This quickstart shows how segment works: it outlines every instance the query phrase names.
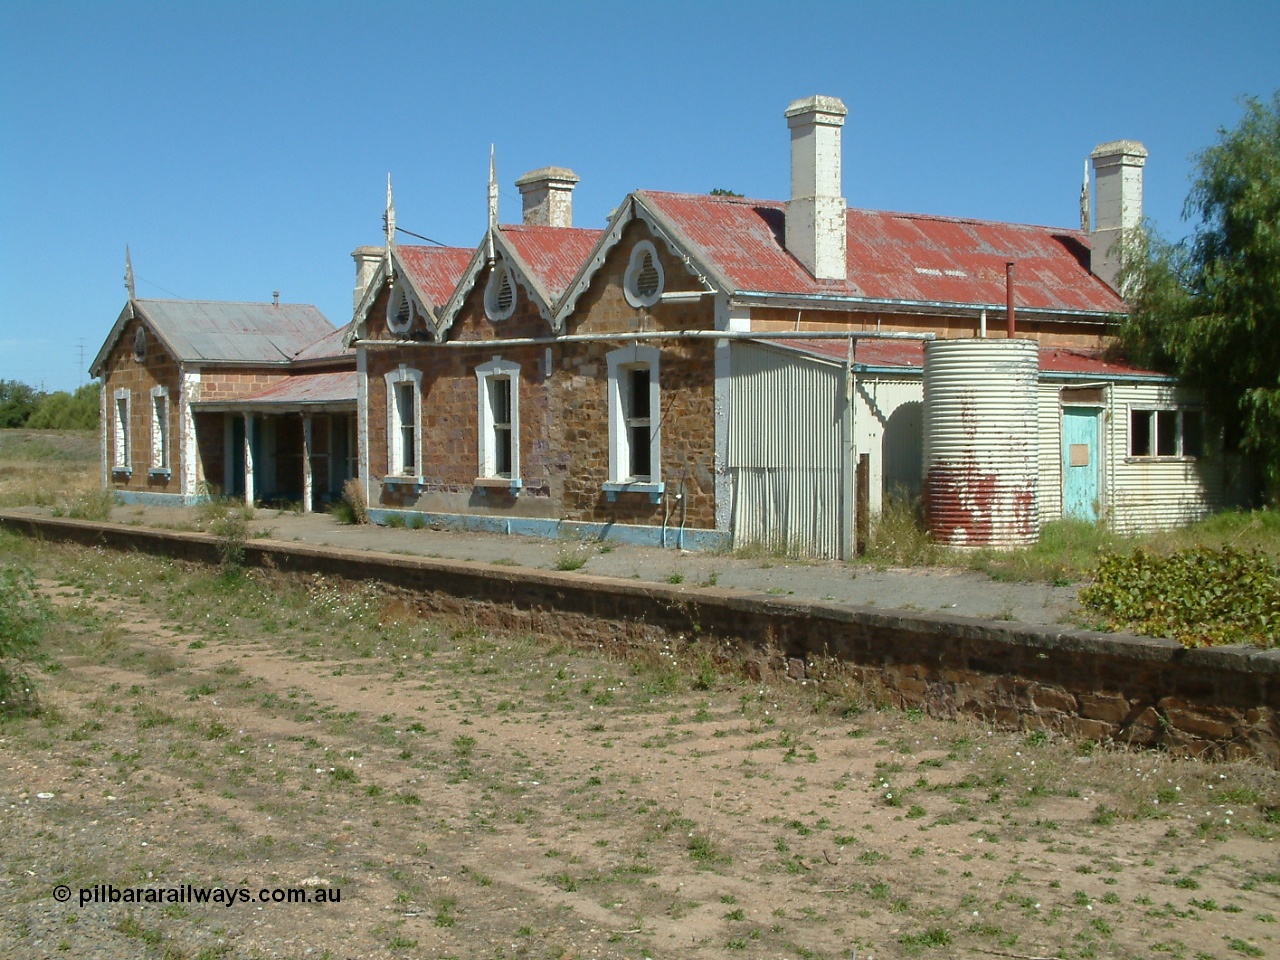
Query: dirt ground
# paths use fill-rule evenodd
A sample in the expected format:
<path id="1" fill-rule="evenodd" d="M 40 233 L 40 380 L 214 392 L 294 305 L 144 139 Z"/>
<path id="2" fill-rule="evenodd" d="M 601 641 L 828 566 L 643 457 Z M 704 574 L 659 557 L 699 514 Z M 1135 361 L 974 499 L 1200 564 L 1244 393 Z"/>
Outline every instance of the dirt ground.
<path id="1" fill-rule="evenodd" d="M 1260 957 L 1280 955 L 1280 774 L 1252 764 L 1207 764 L 930 719 L 875 706 L 875 693 L 834 679 L 818 686 L 712 670 L 708 654 L 678 640 L 649 651 L 575 650 L 555 637 L 488 634 L 465 624 L 423 620 L 366 586 L 204 570 L 137 556 L 6 541 L 0 545 L 34 569 L 56 609 L 49 660 L 39 677 L 45 714 L 0 725 L 0 957 L 466 958 L 901 957 Z M 81 903 L 107 885 L 129 891 L 297 889 L 312 903 Z"/>

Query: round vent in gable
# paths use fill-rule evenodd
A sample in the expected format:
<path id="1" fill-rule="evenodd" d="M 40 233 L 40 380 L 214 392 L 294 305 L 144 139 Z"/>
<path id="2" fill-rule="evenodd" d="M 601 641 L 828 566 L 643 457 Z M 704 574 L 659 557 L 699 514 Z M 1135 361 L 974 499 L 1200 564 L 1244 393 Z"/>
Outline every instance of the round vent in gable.
<path id="1" fill-rule="evenodd" d="M 140 363 L 144 362 L 146 357 L 148 341 L 145 328 L 140 327 L 136 330 L 133 346 L 133 354 L 136 361 Z"/>
<path id="2" fill-rule="evenodd" d="M 403 282 L 398 280 L 393 286 L 388 303 L 386 316 L 388 329 L 394 334 L 407 334 L 411 328 L 416 315 L 414 300 Z"/>
<path id="3" fill-rule="evenodd" d="M 624 294 L 628 303 L 635 308 L 652 306 L 658 302 L 664 289 L 665 275 L 653 243 L 646 239 L 637 243 L 632 251 L 630 262 L 624 276 Z"/>
<path id="4" fill-rule="evenodd" d="M 517 301 L 517 292 L 514 277 L 507 264 L 499 262 L 492 270 L 485 290 L 484 301 L 486 316 L 492 321 L 500 321 L 508 319 L 514 314 Z"/>

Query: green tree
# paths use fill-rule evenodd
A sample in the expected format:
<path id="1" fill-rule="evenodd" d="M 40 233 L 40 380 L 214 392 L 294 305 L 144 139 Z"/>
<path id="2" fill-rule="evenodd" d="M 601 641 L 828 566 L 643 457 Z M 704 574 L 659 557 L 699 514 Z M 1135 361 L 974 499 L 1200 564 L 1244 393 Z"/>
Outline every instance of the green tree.
<path id="1" fill-rule="evenodd" d="M 1269 496 L 1280 497 L 1280 94 L 1277 90 L 1268 101 L 1246 96 L 1243 116 L 1235 129 L 1219 129 L 1219 142 L 1197 155 L 1197 172 L 1184 208 L 1184 219 L 1198 218 L 1199 223 L 1190 239 L 1173 245 L 1150 231 L 1130 247 L 1121 281 L 1132 308 L 1120 338 L 1134 359 L 1169 371 L 1202 390 L 1226 429 L 1228 443 L 1255 455 Z"/>
<path id="2" fill-rule="evenodd" d="M 25 383 L 14 380 L 0 380 L 0 428 L 24 427 L 44 395 Z"/>
<path id="3" fill-rule="evenodd" d="M 101 387 L 96 381 L 81 385 L 73 394 L 58 390 L 42 397 L 27 421 L 26 426 L 32 429 L 53 429 L 57 430 L 74 429 L 97 429 L 100 417 L 99 399 Z"/>

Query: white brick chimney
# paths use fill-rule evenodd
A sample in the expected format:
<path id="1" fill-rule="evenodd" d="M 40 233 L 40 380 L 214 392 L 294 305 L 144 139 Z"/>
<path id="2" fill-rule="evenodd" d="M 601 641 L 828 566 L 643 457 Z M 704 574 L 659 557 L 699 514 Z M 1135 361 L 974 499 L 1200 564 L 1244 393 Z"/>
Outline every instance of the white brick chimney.
<path id="1" fill-rule="evenodd" d="M 816 278 L 844 280 L 847 274 L 846 245 L 846 202 L 841 193 L 841 129 L 848 112 L 842 101 L 835 97 L 815 96 L 793 102 L 785 113 L 791 133 L 791 193 L 785 216 L 785 240 L 787 248 Z"/>
<path id="2" fill-rule="evenodd" d="M 515 182 L 522 195 L 524 224 L 563 227 L 572 227 L 572 191 L 580 179 L 571 169 L 560 167 L 545 167 L 525 174 Z"/>
<path id="3" fill-rule="evenodd" d="M 358 309 L 369 283 L 387 251 L 382 246 L 362 246 L 355 249 L 351 255 L 356 264 L 356 279 L 353 294 L 353 309 Z"/>
<path id="4" fill-rule="evenodd" d="M 1122 239 L 1126 232 L 1140 227 L 1143 215 L 1143 170 L 1149 151 L 1138 141 L 1120 140 L 1099 145 L 1091 153 L 1095 182 L 1094 196 L 1095 221 L 1091 236 L 1091 268 L 1093 273 L 1116 289 L 1120 266 Z"/>

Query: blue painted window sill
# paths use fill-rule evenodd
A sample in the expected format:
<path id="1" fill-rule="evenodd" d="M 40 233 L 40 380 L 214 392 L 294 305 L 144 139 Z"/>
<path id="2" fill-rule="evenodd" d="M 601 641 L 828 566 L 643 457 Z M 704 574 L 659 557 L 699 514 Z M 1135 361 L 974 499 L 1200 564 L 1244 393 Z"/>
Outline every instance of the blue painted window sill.
<path id="1" fill-rule="evenodd" d="M 606 495 L 606 499 L 610 502 L 615 502 L 619 493 L 633 493 L 648 494 L 653 503 L 659 503 L 665 488 L 663 482 L 606 482 L 603 486 Z"/>
<path id="2" fill-rule="evenodd" d="M 504 489 L 509 491 L 512 496 L 517 496 L 524 485 L 521 478 L 490 477 L 479 477 L 472 481 L 479 494 L 484 497 L 488 489 Z"/>

